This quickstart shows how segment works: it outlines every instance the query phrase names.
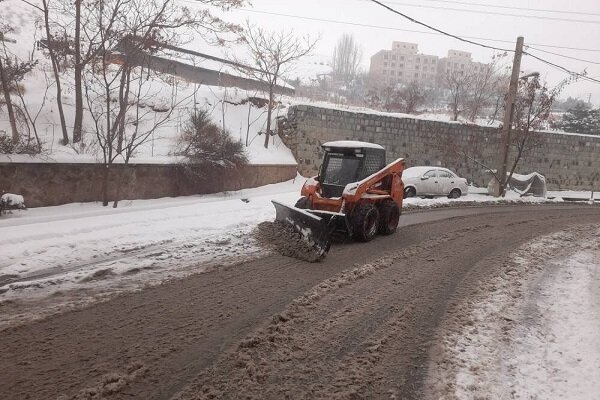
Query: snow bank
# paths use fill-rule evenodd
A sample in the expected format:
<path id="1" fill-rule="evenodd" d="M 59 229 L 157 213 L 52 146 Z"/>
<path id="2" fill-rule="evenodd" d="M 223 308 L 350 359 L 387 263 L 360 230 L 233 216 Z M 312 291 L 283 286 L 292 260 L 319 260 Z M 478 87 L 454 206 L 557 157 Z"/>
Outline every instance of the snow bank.
<path id="1" fill-rule="evenodd" d="M 450 316 L 443 325 L 444 334 L 439 337 L 440 348 L 435 351 L 429 373 L 427 398 L 467 399 L 488 398 L 563 399 L 594 400 L 600 391 L 600 337 L 600 302 L 600 231 L 595 225 L 573 227 L 533 241 L 519 248 L 506 263 L 500 274 L 482 282 L 477 294 L 449 312 Z"/>

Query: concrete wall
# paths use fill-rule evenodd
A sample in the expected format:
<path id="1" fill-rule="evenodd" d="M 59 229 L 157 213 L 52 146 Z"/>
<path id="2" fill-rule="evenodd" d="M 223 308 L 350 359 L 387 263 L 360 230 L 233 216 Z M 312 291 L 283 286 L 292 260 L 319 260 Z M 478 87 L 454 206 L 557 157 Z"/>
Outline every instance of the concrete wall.
<path id="1" fill-rule="evenodd" d="M 321 157 L 320 144 L 334 140 L 360 140 L 381 144 L 387 149 L 389 161 L 399 157 L 405 158 L 408 166 L 429 165 L 443 165 L 472 180 L 479 185 L 486 185 L 490 178 L 484 169 L 463 156 L 458 156 L 450 149 L 469 149 L 479 160 L 496 167 L 499 153 L 500 133 L 498 129 L 460 124 L 369 114 L 300 105 L 290 108 L 285 126 L 280 129 L 284 140 L 296 157 L 300 174 L 313 175 L 317 173 Z M 591 189 L 594 184 L 600 182 L 600 137 L 546 133 L 540 135 L 540 144 L 524 157 L 517 168 L 517 173 L 539 172 L 545 175 L 550 189 Z"/>
<path id="2" fill-rule="evenodd" d="M 137 164 L 126 166 L 119 164 L 111 166 L 110 172 L 109 199 L 115 199 L 115 182 L 121 177 L 123 183 L 119 199 L 146 199 L 237 190 L 285 181 L 295 177 L 297 169 L 296 165 L 250 165 L 238 168 L 222 168 L 211 166 L 197 167 L 192 174 L 180 165 Z M 24 195 L 27 207 L 35 207 L 57 205 L 74 202 L 102 201 L 102 187 L 103 175 L 106 169 L 100 164 L 21 163 L 0 163 L 0 192 L 8 192 Z"/>

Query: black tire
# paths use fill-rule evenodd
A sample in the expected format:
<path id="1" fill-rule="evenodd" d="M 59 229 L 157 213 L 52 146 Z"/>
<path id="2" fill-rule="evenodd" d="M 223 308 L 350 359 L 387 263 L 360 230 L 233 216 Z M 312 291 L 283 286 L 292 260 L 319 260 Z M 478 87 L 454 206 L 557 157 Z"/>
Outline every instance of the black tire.
<path id="1" fill-rule="evenodd" d="M 304 209 L 311 209 L 311 204 L 309 198 L 303 196 L 295 203 L 295 207 L 297 208 Z"/>
<path id="2" fill-rule="evenodd" d="M 453 199 L 455 199 L 460 198 L 462 193 L 461 193 L 460 189 L 454 189 L 449 193 L 448 198 Z"/>
<path id="3" fill-rule="evenodd" d="M 408 198 L 415 197 L 416 195 L 416 189 L 413 187 L 409 187 L 404 190 L 404 198 Z"/>
<path id="4" fill-rule="evenodd" d="M 400 209 L 396 203 L 392 200 L 385 200 L 378 205 L 379 217 L 379 233 L 383 235 L 388 235 L 393 234 L 397 230 L 401 213 Z"/>
<path id="5" fill-rule="evenodd" d="M 351 220 L 352 236 L 355 240 L 360 241 L 367 242 L 373 239 L 376 235 L 378 230 L 379 214 L 377 207 L 369 203 L 364 203 L 359 205 L 353 210 L 353 214 Z"/>

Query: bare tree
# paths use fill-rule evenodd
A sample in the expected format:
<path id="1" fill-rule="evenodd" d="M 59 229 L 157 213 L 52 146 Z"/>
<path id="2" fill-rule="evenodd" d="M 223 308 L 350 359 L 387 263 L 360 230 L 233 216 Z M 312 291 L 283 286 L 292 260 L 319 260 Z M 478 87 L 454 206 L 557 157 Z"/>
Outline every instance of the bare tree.
<path id="1" fill-rule="evenodd" d="M 9 62 L 4 41 L 7 33 L 12 32 L 13 28 L 5 24 L 0 24 L 0 36 L 5 54 L 0 55 L 0 78 L 2 86 L 2 90 L 4 97 L 4 102 L 8 113 L 12 136 L 12 141 L 15 146 L 19 140 L 19 133 L 17 127 L 12 101 L 10 94 L 11 88 L 11 81 L 7 63 Z"/>
<path id="2" fill-rule="evenodd" d="M 496 92 L 495 90 L 499 83 L 504 83 L 504 75 L 501 71 L 502 67 L 502 61 L 506 54 L 501 54 L 492 56 L 492 60 L 487 64 L 477 67 L 469 71 L 468 76 L 471 81 L 470 86 L 470 92 L 468 95 L 466 103 L 469 114 L 468 117 L 470 121 L 474 121 L 481 114 L 482 110 L 492 105 Z"/>
<path id="3" fill-rule="evenodd" d="M 548 121 L 553 103 L 565 87 L 577 78 L 572 77 L 564 80 L 551 90 L 545 84 L 541 84 L 538 73 L 529 77 L 520 79 L 517 94 L 514 110 L 514 117 L 511 129 L 511 145 L 516 151 L 510 171 L 507 179 L 502 181 L 500 188 L 500 192 L 504 196 L 506 188 L 512 177 L 522 157 L 533 149 L 540 146 L 545 143 L 545 135 L 539 131 L 545 127 Z"/>
<path id="4" fill-rule="evenodd" d="M 218 28 L 225 29 L 228 25 L 203 11 L 192 12 L 175 0 L 104 0 L 95 8 L 89 8 L 86 29 L 97 33 L 99 50 L 84 72 L 84 82 L 89 112 L 94 124 L 94 129 L 106 168 L 103 183 L 103 204 L 108 205 L 108 187 L 111 165 L 120 157 L 126 165 L 139 147 L 148 141 L 156 131 L 172 119 L 174 109 L 193 98 L 195 92 L 179 97 L 176 79 L 161 80 L 162 76 L 149 69 L 149 55 L 159 52 L 163 43 L 178 44 L 186 31 L 193 30 L 213 32 Z M 165 95 L 169 102 L 153 109 L 143 108 L 139 105 L 151 103 L 167 88 L 171 92 Z M 113 207 L 117 206 L 122 176 L 117 175 L 116 198 Z M 237 0 L 214 1 L 209 3 L 238 4 Z"/>
<path id="5" fill-rule="evenodd" d="M 465 112 L 468 108 L 469 98 L 473 82 L 468 72 L 462 71 L 451 71 L 446 74 L 443 79 L 443 83 L 446 90 L 448 90 L 448 106 L 452 114 L 452 120 L 457 121 L 459 116 Z"/>
<path id="6" fill-rule="evenodd" d="M 412 81 L 407 85 L 402 88 L 398 91 L 398 97 L 402 105 L 401 111 L 405 113 L 411 114 L 416 112 L 418 108 L 422 106 L 425 102 L 427 97 L 427 93 L 423 87 L 420 83 L 416 81 Z"/>
<path id="7" fill-rule="evenodd" d="M 337 43 L 334 49 L 332 67 L 334 78 L 343 81 L 344 83 L 348 83 L 355 78 L 359 71 L 360 64 L 362 60 L 362 50 L 355 40 L 352 34 L 344 33 Z"/>
<path id="8" fill-rule="evenodd" d="M 59 56 L 55 49 L 55 44 L 59 42 L 54 40 L 54 36 L 52 32 L 50 14 L 50 9 L 49 0 L 42 0 L 42 6 L 41 10 L 44 16 L 43 18 L 44 22 L 43 22 L 46 35 L 47 47 L 50 58 L 56 86 L 56 99 L 62 134 L 62 144 L 66 146 L 69 142 L 69 139 L 63 106 L 62 101 L 62 89 L 60 71 Z"/>
<path id="9" fill-rule="evenodd" d="M 244 40 L 245 46 L 256 68 L 241 68 L 240 72 L 263 82 L 267 85 L 269 102 L 267 112 L 267 123 L 264 143 L 264 147 L 268 148 L 272 122 L 272 115 L 275 104 L 275 90 L 277 86 L 289 72 L 295 62 L 312 52 L 318 40 L 305 37 L 301 39 L 297 37 L 290 31 L 270 32 L 253 25 L 247 19 Z M 238 63 L 245 63 L 235 57 Z"/>

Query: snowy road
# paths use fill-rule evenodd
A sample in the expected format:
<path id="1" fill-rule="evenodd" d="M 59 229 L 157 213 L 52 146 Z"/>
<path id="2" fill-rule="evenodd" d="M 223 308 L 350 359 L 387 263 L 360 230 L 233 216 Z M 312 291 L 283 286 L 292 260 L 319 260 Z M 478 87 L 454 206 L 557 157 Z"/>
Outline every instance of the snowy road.
<path id="1" fill-rule="evenodd" d="M 294 205 L 304 179 L 300 177 L 293 181 L 235 192 L 212 195 L 148 200 L 122 201 L 117 209 L 102 206 L 98 203 L 71 204 L 62 206 L 38 208 L 0 217 L 0 306 L 4 305 L 0 318 L 0 328 L 10 323 L 17 323 L 72 307 L 86 305 L 94 301 L 206 270 L 216 266 L 249 260 L 265 254 L 253 239 L 251 233 L 259 222 L 275 219 L 271 199 Z M 493 203 L 497 200 L 480 194 L 471 194 L 458 200 L 413 198 L 405 200 L 405 207 L 410 208 L 446 206 L 451 202 L 455 204 L 474 204 Z M 417 218 L 406 215 L 400 222 L 404 225 L 424 221 L 425 215 Z M 536 198 L 516 199 L 514 201 L 540 202 Z M 18 307 L 23 301 L 27 303 L 26 307 Z"/>
<path id="2" fill-rule="evenodd" d="M 539 238 L 576 225 L 600 224 L 600 210 L 596 207 L 558 205 L 537 207 L 522 206 L 441 210 L 403 215 L 403 227 L 397 234 L 368 243 L 336 244 L 323 263 L 310 264 L 275 255 L 212 270 L 120 296 L 78 311 L 66 312 L 39 321 L 0 331 L 0 377 L 0 398 L 59 398 L 156 399 L 237 398 L 241 392 L 249 398 L 421 398 L 429 369 L 430 356 L 441 327 L 448 318 L 446 311 L 489 291 L 483 284 L 502 272 L 509 253 Z"/>

